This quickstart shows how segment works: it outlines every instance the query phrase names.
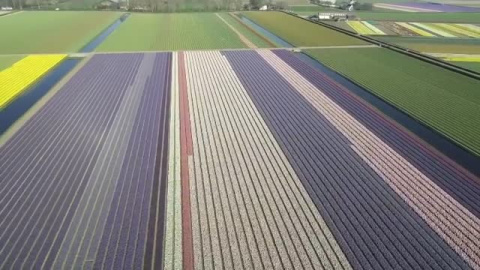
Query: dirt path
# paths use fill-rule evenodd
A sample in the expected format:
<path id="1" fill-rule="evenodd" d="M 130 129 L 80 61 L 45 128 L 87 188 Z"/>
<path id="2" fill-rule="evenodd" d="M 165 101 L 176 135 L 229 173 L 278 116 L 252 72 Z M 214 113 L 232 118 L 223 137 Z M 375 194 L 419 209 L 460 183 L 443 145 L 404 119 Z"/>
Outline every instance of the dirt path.
<path id="1" fill-rule="evenodd" d="M 253 49 L 258 47 L 254 44 L 246 37 L 230 24 L 217 13 L 216 12 L 216 16 L 221 20 L 228 26 L 229 26 L 231 30 L 235 32 L 243 43 L 249 48 L 251 48 Z"/>

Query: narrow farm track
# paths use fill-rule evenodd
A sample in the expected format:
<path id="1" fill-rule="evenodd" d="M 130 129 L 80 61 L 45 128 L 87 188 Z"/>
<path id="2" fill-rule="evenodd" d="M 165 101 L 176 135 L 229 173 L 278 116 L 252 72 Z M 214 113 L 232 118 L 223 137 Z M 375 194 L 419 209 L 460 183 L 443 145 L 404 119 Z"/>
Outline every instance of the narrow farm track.
<path id="1" fill-rule="evenodd" d="M 181 149 L 180 110 L 179 93 L 178 54 L 173 52 L 172 57 L 171 93 L 172 97 L 170 111 L 171 120 L 170 121 L 169 156 L 168 182 L 166 227 L 165 244 L 165 254 L 164 269 L 179 269 L 183 268 L 183 248 L 182 211 L 182 204 L 184 201 L 182 197 L 181 158 Z"/>
<path id="2" fill-rule="evenodd" d="M 241 33 L 233 26 L 229 23 L 217 13 L 216 12 L 216 16 L 224 23 L 234 32 L 236 33 L 239 38 L 247 47 L 252 49 L 257 48 L 255 44 L 251 42 L 248 38 Z"/>

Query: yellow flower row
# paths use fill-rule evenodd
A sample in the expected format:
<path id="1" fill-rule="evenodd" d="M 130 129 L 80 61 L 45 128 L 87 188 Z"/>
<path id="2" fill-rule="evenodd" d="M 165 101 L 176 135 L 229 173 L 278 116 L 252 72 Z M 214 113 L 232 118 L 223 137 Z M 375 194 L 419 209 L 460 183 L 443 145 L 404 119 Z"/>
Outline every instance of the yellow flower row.
<path id="1" fill-rule="evenodd" d="M 10 67 L 0 72 L 0 110 L 4 108 L 17 97 L 25 91 L 30 86 L 65 58 L 68 55 L 62 54 L 54 55 L 30 55 L 17 62 Z"/>

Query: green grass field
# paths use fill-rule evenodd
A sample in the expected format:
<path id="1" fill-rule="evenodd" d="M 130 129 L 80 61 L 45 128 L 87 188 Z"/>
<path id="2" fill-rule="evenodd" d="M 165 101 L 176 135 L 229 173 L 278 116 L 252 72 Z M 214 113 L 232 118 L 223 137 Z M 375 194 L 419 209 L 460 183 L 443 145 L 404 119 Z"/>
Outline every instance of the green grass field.
<path id="1" fill-rule="evenodd" d="M 0 55 L 0 71 L 9 67 L 16 62 L 22 59 L 25 56 L 13 55 Z"/>
<path id="2" fill-rule="evenodd" d="M 412 49 L 420 52 L 433 53 L 451 53 L 474 54 L 480 54 L 480 46 L 472 45 L 458 45 L 438 44 L 434 44 L 404 43 L 406 44 L 399 43 L 398 45 Z"/>
<path id="3" fill-rule="evenodd" d="M 433 22 L 455 22 L 476 23 L 480 23 L 480 13 L 437 13 L 439 12 L 430 13 L 398 12 L 384 12 L 356 11 L 355 14 L 357 17 L 363 20 L 375 20 L 398 21 L 405 21 L 410 22 L 410 21 Z"/>
<path id="4" fill-rule="evenodd" d="M 478 62 L 450 62 L 458 66 L 463 67 L 469 69 L 473 71 L 480 72 L 480 63 Z"/>
<path id="5" fill-rule="evenodd" d="M 26 11 L 21 13 L 0 18 L 0 31 L 1 35 L 0 50 L 0 54 L 19 54 L 42 53 L 58 53 L 77 52 L 118 18 L 122 13 L 108 12 L 81 12 L 59 11 Z"/>
<path id="6" fill-rule="evenodd" d="M 376 95 L 389 102 L 408 114 L 462 145 L 476 154 L 480 155 L 480 89 L 479 81 L 409 57 L 404 55 L 380 48 L 371 48 L 367 49 L 353 49 L 309 50 L 308 54 L 367 89 Z"/>
<path id="7" fill-rule="evenodd" d="M 224 19 L 238 31 L 258 47 L 260 48 L 264 48 L 273 47 L 275 47 L 268 43 L 262 38 L 252 30 L 247 27 L 237 19 L 228 13 L 219 13 L 220 16 Z"/>
<path id="8" fill-rule="evenodd" d="M 476 54 L 480 54 L 480 40 L 476 39 L 464 39 L 442 38 L 435 38 L 413 37 L 374 37 L 377 39 L 421 52 L 436 53 L 455 53 Z"/>
<path id="9" fill-rule="evenodd" d="M 363 45 L 368 43 L 363 41 L 335 31 L 307 21 L 281 12 L 243 12 L 244 15 L 256 23 L 293 45 L 298 46 L 324 46 L 347 45 Z"/>
<path id="10" fill-rule="evenodd" d="M 133 14 L 114 32 L 96 49 L 99 51 L 131 51 L 136 50 L 141 51 L 164 50 L 188 50 L 211 49 L 240 48 L 245 48 L 245 46 L 234 32 L 220 19 L 213 13 L 177 13 L 175 14 Z"/>

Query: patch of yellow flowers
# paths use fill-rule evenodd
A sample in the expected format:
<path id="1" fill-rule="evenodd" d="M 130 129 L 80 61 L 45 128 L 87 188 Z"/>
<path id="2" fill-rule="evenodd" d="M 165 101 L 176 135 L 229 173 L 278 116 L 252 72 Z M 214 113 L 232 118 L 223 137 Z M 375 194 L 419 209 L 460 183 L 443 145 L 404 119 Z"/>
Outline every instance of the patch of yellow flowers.
<path id="1" fill-rule="evenodd" d="M 30 55 L 17 62 L 10 67 L 0 72 L 0 110 L 4 109 L 7 105 L 20 95 L 26 90 L 42 76 L 68 56 L 64 54 L 56 54 L 54 55 Z"/>

